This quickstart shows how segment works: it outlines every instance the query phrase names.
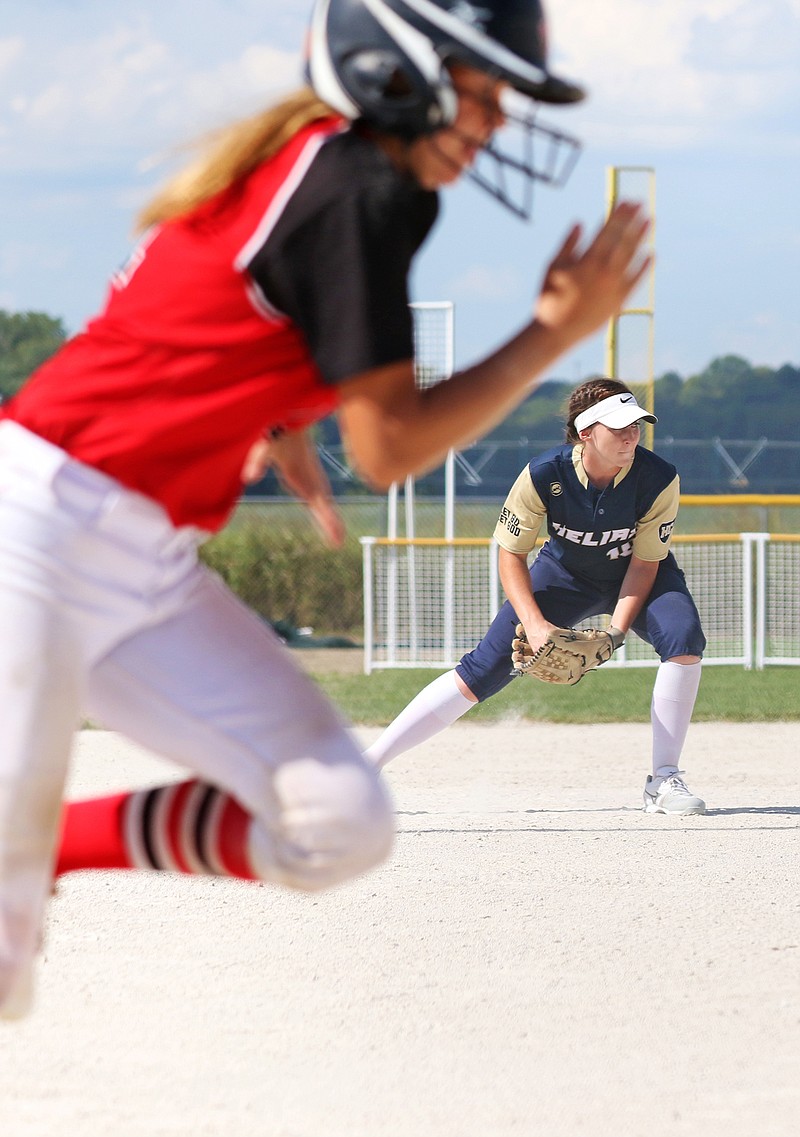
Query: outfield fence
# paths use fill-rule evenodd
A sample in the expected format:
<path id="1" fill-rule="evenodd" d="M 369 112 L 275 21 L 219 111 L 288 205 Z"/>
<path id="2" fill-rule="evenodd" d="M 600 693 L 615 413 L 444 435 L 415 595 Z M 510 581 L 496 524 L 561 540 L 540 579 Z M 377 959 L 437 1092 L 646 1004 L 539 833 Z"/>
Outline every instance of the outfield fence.
<path id="1" fill-rule="evenodd" d="M 479 642 L 504 599 L 499 577 L 496 542 L 485 538 L 362 538 L 364 601 L 364 672 L 382 668 L 449 668 Z M 762 669 L 771 665 L 800 665 L 800 535 L 745 532 L 673 537 L 673 547 L 701 615 L 708 642 L 704 663 Z M 606 667 L 653 667 L 659 662 L 649 645 L 632 635 Z"/>

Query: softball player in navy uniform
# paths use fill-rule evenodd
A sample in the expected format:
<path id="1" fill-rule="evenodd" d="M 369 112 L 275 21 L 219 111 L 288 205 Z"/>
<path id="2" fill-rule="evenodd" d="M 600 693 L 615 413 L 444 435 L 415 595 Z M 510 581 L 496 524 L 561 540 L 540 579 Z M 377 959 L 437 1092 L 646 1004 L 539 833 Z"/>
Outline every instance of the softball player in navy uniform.
<path id="1" fill-rule="evenodd" d="M 456 669 L 434 680 L 406 707 L 366 753 L 379 769 L 397 755 L 427 739 L 506 686 L 515 675 L 510 663 L 516 624 L 522 622 L 532 648 L 539 647 L 552 627 L 569 627 L 596 615 L 611 614 L 611 627 L 622 637 L 632 631 L 652 646 L 660 658 L 652 698 L 652 774 L 648 774 L 643 795 L 645 812 L 682 815 L 705 813 L 705 802 L 690 792 L 678 766 L 698 690 L 705 639 L 696 607 L 669 546 L 679 504 L 679 478 L 673 466 L 639 444 L 641 421 L 655 422 L 623 384 L 605 378 L 583 383 L 570 397 L 565 445 L 534 459 L 521 473 L 504 503 L 494 535 L 499 545 L 499 573 L 508 598 L 477 648 L 463 657 Z M 548 538 L 528 569 L 528 559 L 545 524 Z"/>
<path id="2" fill-rule="evenodd" d="M 57 871 L 113 867 L 236 875 L 313 891 L 347 879 L 381 862 L 393 842 L 393 817 L 388 795 L 338 715 L 266 627 L 198 563 L 197 546 L 224 523 L 235 505 L 254 449 L 269 437 L 269 458 L 334 539 L 342 529 L 306 426 L 335 411 L 354 466 L 377 487 L 439 464 L 449 449 L 488 429 L 521 401 L 560 354 L 604 325 L 648 269 L 639 252 L 648 224 L 634 205 L 622 204 L 589 242 L 575 226 L 548 267 L 532 320 L 498 351 L 440 388 L 416 389 L 407 280 L 412 260 L 437 216 L 437 191 L 467 173 L 504 121 L 503 101 L 510 87 L 534 104 L 574 102 L 583 92 L 548 71 L 539 0 L 485 0 L 479 9 L 448 0 L 320 0 L 311 18 L 306 87 L 252 119 L 231 127 L 143 211 L 143 239 L 127 266 L 113 279 L 105 308 L 3 407 L 0 431 L 0 1015 L 24 1014 L 51 883 L 71 741 L 82 712 L 187 768 L 194 777 L 182 783 L 72 805 L 66 810 Z"/>

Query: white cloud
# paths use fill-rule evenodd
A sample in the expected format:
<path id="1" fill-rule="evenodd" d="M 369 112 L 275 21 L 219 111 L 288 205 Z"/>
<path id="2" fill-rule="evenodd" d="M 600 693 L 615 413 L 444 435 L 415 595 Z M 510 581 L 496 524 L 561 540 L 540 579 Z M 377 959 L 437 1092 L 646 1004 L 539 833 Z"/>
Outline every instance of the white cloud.
<path id="1" fill-rule="evenodd" d="M 759 4 L 748 2 L 721 5 L 721 10 L 715 13 L 699 10 L 693 25 L 691 53 L 699 59 L 712 57 L 720 70 L 737 69 L 743 64 L 752 69 L 773 71 L 777 68 L 796 68 L 800 17 L 800 4 L 795 0 L 768 0 Z"/>
<path id="2" fill-rule="evenodd" d="M 456 277 L 452 279 L 450 291 L 455 300 L 478 300 L 494 303 L 518 298 L 522 290 L 526 285 L 518 271 L 510 265 L 499 265 L 475 264 L 468 267 Z M 531 291 L 528 284 L 527 291 Z"/>
<path id="3" fill-rule="evenodd" d="M 244 8 L 223 21 L 226 6 L 215 0 L 197 0 L 190 37 L 186 35 L 187 6 L 162 11 L 150 0 L 128 14 L 120 4 L 91 5 L 86 18 L 51 27 L 41 13 L 31 29 L 0 40 L 0 139 L 7 140 L 3 157 L 21 164 L 32 151 L 64 162 L 74 150 L 76 165 L 104 147 L 175 145 L 187 131 L 191 136 L 249 110 L 300 81 L 301 18 L 276 0 Z M 590 98 L 585 106 L 557 113 L 559 122 L 593 144 L 616 142 L 623 135 L 632 146 L 662 150 L 728 144 L 786 147 L 788 136 L 800 140 L 800 72 L 800 0 L 606 0 L 601 6 L 581 0 L 547 0 L 555 65 L 588 85 Z M 278 26 L 291 48 L 266 42 Z"/>
<path id="4" fill-rule="evenodd" d="M 185 122 L 188 114 L 195 121 L 199 118 L 209 126 L 211 120 L 226 120 L 235 114 L 246 113 L 266 103 L 273 97 L 299 85 L 302 81 L 299 53 L 283 51 L 265 44 L 255 44 L 249 46 L 236 57 L 224 61 L 215 68 L 191 72 L 185 76 L 182 86 L 180 102 L 172 105 L 169 115 L 162 116 L 165 120 Z"/>
<path id="5" fill-rule="evenodd" d="M 10 38 L 0 39 L 0 75 L 13 64 L 23 51 L 23 41 L 22 37 L 16 36 Z"/>
<path id="6" fill-rule="evenodd" d="M 30 158 L 38 167 L 85 165 L 92 155 L 144 147 L 173 146 L 185 138 L 252 110 L 302 81 L 299 52 L 261 43 L 248 43 L 229 54 L 216 55 L 211 66 L 200 62 L 186 39 L 170 43 L 154 32 L 149 21 L 141 20 L 125 23 L 115 20 L 112 26 L 87 34 L 78 30 L 67 42 L 43 47 L 35 38 L 0 41 L 0 138 L 5 140 L 3 155 L 8 167 L 22 169 Z"/>
<path id="7" fill-rule="evenodd" d="M 737 139 L 741 145 L 764 142 L 764 125 L 779 122 L 782 130 L 800 131 L 797 112 L 800 101 L 800 77 L 796 63 L 800 55 L 800 3 L 796 0 L 610 0 L 602 5 L 587 5 L 584 0 L 553 0 L 552 8 L 555 55 L 559 68 L 585 82 L 590 92 L 590 102 L 575 113 L 587 124 L 591 140 L 604 141 L 619 136 L 621 125 L 636 143 L 663 149 Z"/>

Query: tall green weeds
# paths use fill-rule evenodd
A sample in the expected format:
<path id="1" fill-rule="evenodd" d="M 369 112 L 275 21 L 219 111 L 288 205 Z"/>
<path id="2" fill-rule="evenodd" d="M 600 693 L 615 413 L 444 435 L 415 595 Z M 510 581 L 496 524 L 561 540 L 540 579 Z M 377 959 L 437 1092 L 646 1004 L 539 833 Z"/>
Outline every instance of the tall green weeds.
<path id="1" fill-rule="evenodd" d="M 272 527 L 261 518 L 242 519 L 217 535 L 203 547 L 201 555 L 206 564 L 219 574 L 241 599 L 268 621 L 299 627 L 313 627 L 315 635 L 335 633 L 361 639 L 363 619 L 363 596 L 361 550 L 356 538 L 349 538 L 340 550 L 329 549 L 307 523 L 300 534 L 295 527 Z"/>

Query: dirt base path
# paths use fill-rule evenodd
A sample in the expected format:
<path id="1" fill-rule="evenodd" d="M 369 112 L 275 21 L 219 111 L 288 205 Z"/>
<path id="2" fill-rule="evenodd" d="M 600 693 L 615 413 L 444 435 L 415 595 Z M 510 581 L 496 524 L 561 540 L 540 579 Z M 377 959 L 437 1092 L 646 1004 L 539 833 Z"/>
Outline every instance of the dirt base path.
<path id="1" fill-rule="evenodd" d="M 52 905 L 35 1012 L 21 1024 L 0 1024 L 0 1133 L 5 1137 L 581 1137 L 788 1137 L 800 1127 L 800 776 L 800 724 L 693 726 L 687 756 L 689 784 L 708 799 L 709 815 L 679 820 L 644 815 L 639 809 L 649 744 L 648 726 L 458 726 L 388 767 L 399 827 L 395 855 L 381 870 L 327 895 L 303 896 L 259 885 L 143 874 L 87 873 L 63 879 Z M 176 771 L 110 733 L 86 731 L 79 739 L 70 792 L 79 795 L 165 780 Z"/>

